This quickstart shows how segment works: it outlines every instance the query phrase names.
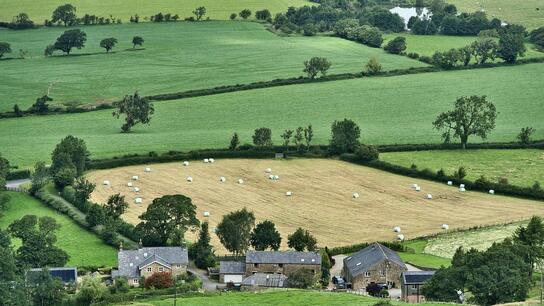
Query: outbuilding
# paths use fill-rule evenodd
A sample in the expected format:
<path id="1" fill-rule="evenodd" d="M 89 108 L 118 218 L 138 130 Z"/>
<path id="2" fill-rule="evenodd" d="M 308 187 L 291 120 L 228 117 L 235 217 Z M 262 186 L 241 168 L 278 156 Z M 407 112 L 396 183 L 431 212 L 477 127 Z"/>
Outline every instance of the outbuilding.
<path id="1" fill-rule="evenodd" d="M 245 273 L 245 263 L 238 261 L 220 261 L 219 278 L 221 283 L 226 283 L 241 284 L 243 280 Z"/>

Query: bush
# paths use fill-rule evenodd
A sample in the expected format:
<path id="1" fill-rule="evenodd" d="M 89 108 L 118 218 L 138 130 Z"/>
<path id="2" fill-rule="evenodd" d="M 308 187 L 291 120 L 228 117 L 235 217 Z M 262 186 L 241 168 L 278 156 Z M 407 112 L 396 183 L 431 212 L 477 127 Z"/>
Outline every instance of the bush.
<path id="1" fill-rule="evenodd" d="M 356 150 L 355 153 L 356 159 L 357 157 L 360 161 L 367 162 L 371 161 L 376 160 L 379 158 L 379 153 L 377 149 L 374 146 L 361 144 Z"/>
<path id="2" fill-rule="evenodd" d="M 399 54 L 406 50 L 407 46 L 406 45 L 406 38 L 401 36 L 399 36 L 388 42 L 387 45 L 383 48 L 388 52 L 394 54 Z"/>
<path id="3" fill-rule="evenodd" d="M 153 288 L 156 289 L 162 289 L 169 288 L 173 286 L 173 281 L 171 273 L 167 272 L 158 272 L 154 273 L 145 279 L 144 286 L 147 289 Z"/>
<path id="4" fill-rule="evenodd" d="M 289 284 L 289 286 L 295 288 L 306 289 L 312 286 L 316 283 L 315 275 L 314 274 L 311 270 L 304 268 L 300 268 L 290 273 L 289 277 L 287 280 Z"/>
<path id="5" fill-rule="evenodd" d="M 411 52 L 406 55 L 406 56 L 413 59 L 418 59 L 420 57 L 418 53 L 412 52 Z"/>
<path id="6" fill-rule="evenodd" d="M 459 169 L 453 173 L 453 175 L 458 181 L 462 180 L 466 177 L 467 173 L 464 167 L 459 167 Z"/>

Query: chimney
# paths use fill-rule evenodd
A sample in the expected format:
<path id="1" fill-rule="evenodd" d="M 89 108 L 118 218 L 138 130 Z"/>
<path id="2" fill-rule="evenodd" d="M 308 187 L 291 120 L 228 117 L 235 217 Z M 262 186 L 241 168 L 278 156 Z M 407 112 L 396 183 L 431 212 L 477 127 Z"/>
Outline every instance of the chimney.
<path id="1" fill-rule="evenodd" d="M 123 243 L 121 240 L 119 246 L 119 251 L 122 251 L 123 249 Z"/>
<path id="2" fill-rule="evenodd" d="M 143 246 L 142 239 L 140 238 L 138 246 L 138 247 L 140 250 Z"/>

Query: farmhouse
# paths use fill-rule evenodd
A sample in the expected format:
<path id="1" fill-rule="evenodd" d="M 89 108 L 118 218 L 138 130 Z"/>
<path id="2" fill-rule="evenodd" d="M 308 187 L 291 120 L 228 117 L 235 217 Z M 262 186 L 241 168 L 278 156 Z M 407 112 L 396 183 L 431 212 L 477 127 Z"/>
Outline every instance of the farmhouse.
<path id="1" fill-rule="evenodd" d="M 402 274 L 401 283 L 401 299 L 406 302 L 413 303 L 425 303 L 425 298 L 421 292 L 421 287 L 434 275 L 435 271 L 407 271 Z"/>
<path id="2" fill-rule="evenodd" d="M 188 254 L 187 249 L 180 247 L 150 247 L 148 248 L 140 248 L 136 250 L 120 250 L 118 253 L 118 270 L 112 271 L 112 277 L 126 277 L 131 285 L 138 286 L 141 277 L 146 278 L 157 272 L 169 272 L 174 276 L 186 273 L 188 262 Z"/>
<path id="3" fill-rule="evenodd" d="M 349 256 L 344 259 L 344 265 L 342 273 L 346 282 L 351 283 L 354 290 L 364 290 L 370 283 L 382 284 L 386 284 L 393 287 L 401 283 L 401 274 L 408 270 L 400 257 L 392 250 L 378 243 L 375 243 Z"/>
<path id="4" fill-rule="evenodd" d="M 245 270 L 245 275 L 247 276 L 258 273 L 273 274 L 282 274 L 288 277 L 290 273 L 301 268 L 309 269 L 316 275 L 320 273 L 321 263 L 321 255 L 316 252 L 274 251 L 249 251 L 246 253 Z"/>

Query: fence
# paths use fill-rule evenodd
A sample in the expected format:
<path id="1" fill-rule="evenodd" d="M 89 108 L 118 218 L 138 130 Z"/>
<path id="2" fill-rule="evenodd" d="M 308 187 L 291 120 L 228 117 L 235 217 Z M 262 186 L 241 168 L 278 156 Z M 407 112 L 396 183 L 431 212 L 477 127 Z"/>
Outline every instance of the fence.
<path id="1" fill-rule="evenodd" d="M 5 187 L 5 190 L 10 191 L 24 193 L 29 193 L 29 190 L 25 188 L 17 187 Z"/>

